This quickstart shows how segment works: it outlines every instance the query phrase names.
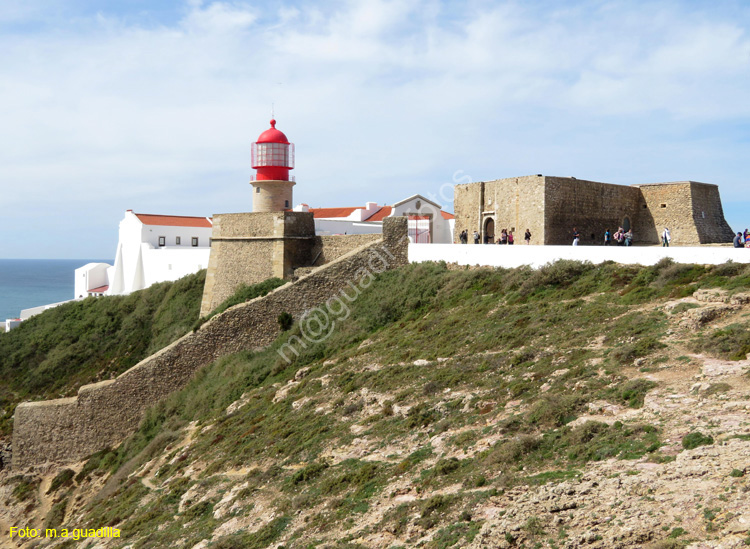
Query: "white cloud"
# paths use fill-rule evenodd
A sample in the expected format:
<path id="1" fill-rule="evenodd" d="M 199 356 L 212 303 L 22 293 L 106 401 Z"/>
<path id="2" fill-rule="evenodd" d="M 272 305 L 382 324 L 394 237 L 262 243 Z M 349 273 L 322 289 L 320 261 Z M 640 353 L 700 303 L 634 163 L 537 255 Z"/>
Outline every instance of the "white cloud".
<path id="1" fill-rule="evenodd" d="M 40 236 L 27 229 L 0 244 L 0 256 L 17 256 L 35 248 L 21 241 L 40 238 L 54 226 L 53 208 L 77 211 L 83 222 L 94 209 L 167 208 L 172 213 L 208 214 L 249 209 L 249 145 L 266 126 L 274 102 L 279 125 L 298 146 L 296 199 L 316 205 L 347 205 L 374 199 L 384 203 L 447 181 L 460 168 L 475 179 L 543 172 L 628 183 L 644 180 L 699 178 L 721 184 L 725 200 L 741 196 L 739 163 L 727 162 L 727 156 L 746 157 L 748 106 L 746 91 L 750 85 L 750 14 L 740 11 L 697 12 L 691 4 L 593 2 L 535 7 L 518 2 L 458 4 L 428 0 L 371 1 L 271 7 L 237 2 L 186 1 L 176 19 L 157 22 L 105 12 L 47 19 L 36 29 L 1 34 L 0 101 L 4 123 L 0 130 L 0 213 L 25 211 L 40 217 Z M 42 17 L 33 4 L 29 5 L 24 17 Z M 5 8 L 0 21 L 22 18 Z"/>

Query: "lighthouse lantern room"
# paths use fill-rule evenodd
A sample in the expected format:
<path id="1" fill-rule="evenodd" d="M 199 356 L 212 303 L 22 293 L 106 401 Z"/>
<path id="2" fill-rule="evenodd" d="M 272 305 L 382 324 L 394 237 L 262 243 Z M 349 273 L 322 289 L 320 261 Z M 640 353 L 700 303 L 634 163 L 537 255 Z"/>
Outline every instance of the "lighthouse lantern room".
<path id="1" fill-rule="evenodd" d="M 252 184 L 254 188 L 253 197 L 253 212 L 281 211 L 292 209 L 292 188 L 295 184 L 289 174 L 289 170 L 294 168 L 294 145 L 290 143 L 285 134 L 275 127 L 276 121 L 272 118 L 270 128 L 262 133 L 256 142 L 252 144 L 252 166 L 256 171 Z"/>

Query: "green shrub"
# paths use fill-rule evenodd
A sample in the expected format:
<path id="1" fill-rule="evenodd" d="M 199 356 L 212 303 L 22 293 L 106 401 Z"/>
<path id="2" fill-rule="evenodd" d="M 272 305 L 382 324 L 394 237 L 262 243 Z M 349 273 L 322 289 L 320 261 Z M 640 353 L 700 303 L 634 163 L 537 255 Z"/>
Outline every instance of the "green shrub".
<path id="1" fill-rule="evenodd" d="M 75 474 L 73 470 L 65 468 L 59 473 L 55 476 L 51 483 L 49 488 L 46 493 L 47 494 L 53 493 L 63 486 L 67 486 L 71 484 Z"/>
<path id="2" fill-rule="evenodd" d="M 50 509 L 45 519 L 45 528 L 56 528 L 62 525 L 64 520 L 68 501 L 67 498 L 54 504 Z"/>
<path id="3" fill-rule="evenodd" d="M 746 324 L 735 324 L 716 330 L 709 334 L 702 336 L 694 342 L 694 349 L 699 352 L 704 352 L 717 357 L 730 360 L 744 360 L 750 352 L 750 331 Z"/>
<path id="4" fill-rule="evenodd" d="M 625 404 L 632 408 L 639 408 L 643 406 L 646 394 L 657 385 L 656 382 L 647 379 L 637 378 L 625 382 L 608 389 L 606 393 L 608 397 Z"/>
<path id="5" fill-rule="evenodd" d="M 700 446 L 706 445 L 710 445 L 714 443 L 714 439 L 710 435 L 705 435 L 698 431 L 693 431 L 683 437 L 682 441 L 682 445 L 684 449 L 688 450 L 696 448 Z"/>
<path id="6" fill-rule="evenodd" d="M 285 311 L 280 314 L 277 319 L 279 326 L 282 331 L 288 331 L 292 327 L 294 320 L 291 314 Z"/>

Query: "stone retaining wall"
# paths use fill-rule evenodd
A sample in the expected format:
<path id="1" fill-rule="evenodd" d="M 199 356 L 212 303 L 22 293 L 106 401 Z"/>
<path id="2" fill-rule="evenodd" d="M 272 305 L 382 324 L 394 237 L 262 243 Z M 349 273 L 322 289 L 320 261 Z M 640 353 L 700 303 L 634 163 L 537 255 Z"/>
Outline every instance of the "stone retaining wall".
<path id="1" fill-rule="evenodd" d="M 198 369 L 222 356 L 244 350 L 263 348 L 273 342 L 279 333 L 277 318 L 282 311 L 289 312 L 297 319 L 310 308 L 325 302 L 368 272 L 378 272 L 407 264 L 407 218 L 397 217 L 384 220 L 382 238 L 351 251 L 293 283 L 280 287 L 264 297 L 236 306 L 213 318 L 196 331 L 185 336 L 141 362 L 115 379 L 81 387 L 77 397 L 41 402 L 22 403 L 16 409 L 14 419 L 12 465 L 15 469 L 52 462 L 63 463 L 74 462 L 108 446 L 115 446 L 135 430 L 146 408 L 184 386 Z"/>

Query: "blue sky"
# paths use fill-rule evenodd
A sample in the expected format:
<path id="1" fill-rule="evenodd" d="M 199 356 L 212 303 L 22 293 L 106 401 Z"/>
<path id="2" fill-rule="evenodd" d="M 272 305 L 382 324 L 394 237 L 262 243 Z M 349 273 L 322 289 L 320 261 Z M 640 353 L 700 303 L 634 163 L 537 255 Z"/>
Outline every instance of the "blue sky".
<path id="1" fill-rule="evenodd" d="M 750 129 L 750 8 L 748 2 L 634 1 L 444 2 L 424 0 L 340 2 L 277 2 L 4 0 L 0 5 L 0 218 L 3 222 L 0 258 L 112 258 L 125 209 L 148 213 L 200 215 L 251 210 L 250 145 L 267 126 L 273 102 L 278 125 L 297 146 L 295 201 L 317 206 L 350 206 L 372 201 L 388 204 L 415 193 L 429 195 L 451 210 L 451 183 L 542 173 L 623 184 L 692 180 L 719 184 L 728 223 L 737 231 L 750 225 L 747 176 Z"/>

